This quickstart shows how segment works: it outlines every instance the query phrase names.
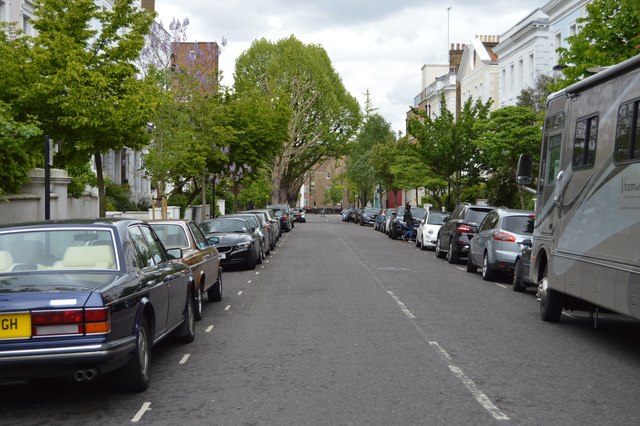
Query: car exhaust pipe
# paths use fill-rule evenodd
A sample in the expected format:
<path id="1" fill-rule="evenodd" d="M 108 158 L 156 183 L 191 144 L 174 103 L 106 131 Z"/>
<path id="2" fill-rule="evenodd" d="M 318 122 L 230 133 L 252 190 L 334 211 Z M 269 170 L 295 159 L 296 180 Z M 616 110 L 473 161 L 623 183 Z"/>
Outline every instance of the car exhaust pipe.
<path id="1" fill-rule="evenodd" d="M 97 370 L 93 368 L 92 368 L 84 370 L 80 369 L 75 372 L 73 377 L 76 382 L 80 382 L 91 381 L 96 378 L 97 374 Z"/>

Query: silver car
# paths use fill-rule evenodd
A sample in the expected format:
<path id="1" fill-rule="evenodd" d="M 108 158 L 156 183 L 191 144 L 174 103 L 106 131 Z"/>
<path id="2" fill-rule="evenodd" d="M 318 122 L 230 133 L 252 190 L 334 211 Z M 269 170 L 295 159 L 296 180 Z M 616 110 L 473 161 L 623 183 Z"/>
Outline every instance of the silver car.
<path id="1" fill-rule="evenodd" d="M 513 272 L 516 258 L 523 247 L 523 240 L 532 238 L 535 215 L 532 211 L 497 208 L 487 214 L 479 226 L 477 232 L 470 241 L 469 255 L 467 262 L 467 272 L 476 272 L 478 266 L 482 266 L 482 276 L 484 280 L 493 280 L 497 272 Z"/>

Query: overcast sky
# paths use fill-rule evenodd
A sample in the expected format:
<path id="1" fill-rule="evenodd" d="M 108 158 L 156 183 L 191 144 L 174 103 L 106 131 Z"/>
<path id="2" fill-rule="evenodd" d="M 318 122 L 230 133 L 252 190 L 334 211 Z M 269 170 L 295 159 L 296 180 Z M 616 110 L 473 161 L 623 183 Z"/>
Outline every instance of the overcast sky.
<path id="1" fill-rule="evenodd" d="M 500 35 L 536 9 L 546 4 L 547 0 L 452 0 L 448 1 L 416 0 L 235 0 L 209 2 L 201 0 L 156 0 L 156 12 L 166 28 L 173 18 L 191 20 L 187 33 L 189 41 L 219 42 L 225 37 L 227 44 L 220 57 L 223 84 L 232 85 L 236 58 L 249 47 L 254 40 L 262 38 L 275 42 L 292 34 L 304 43 L 322 45 L 330 58 L 334 68 L 341 77 L 346 89 L 364 106 L 364 93 L 369 90 L 373 105 L 392 126 L 393 131 L 405 133 L 405 116 L 414 98 L 421 91 L 421 68 L 423 64 L 448 64 L 447 42 L 469 44 L 475 35 Z"/>

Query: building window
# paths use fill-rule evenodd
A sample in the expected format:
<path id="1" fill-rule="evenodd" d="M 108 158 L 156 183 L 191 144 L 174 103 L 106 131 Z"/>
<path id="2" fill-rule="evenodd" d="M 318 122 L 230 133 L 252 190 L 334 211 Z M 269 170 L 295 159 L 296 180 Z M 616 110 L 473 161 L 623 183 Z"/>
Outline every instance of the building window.
<path id="1" fill-rule="evenodd" d="M 584 168 L 594 166 L 597 140 L 598 119 L 597 115 L 578 120 L 576 126 L 573 153 L 573 159 L 572 163 L 574 168 Z"/>
<path id="2" fill-rule="evenodd" d="M 561 46 L 562 48 L 562 37 L 561 33 L 557 33 L 555 36 L 554 41 L 554 47 L 555 59 L 555 63 L 558 63 L 558 55 L 557 51 Z"/>
<path id="3" fill-rule="evenodd" d="M 506 73 L 506 69 L 502 69 L 501 76 L 501 89 L 502 95 L 501 93 L 501 98 L 506 98 L 506 80 L 507 82 Z"/>
<path id="4" fill-rule="evenodd" d="M 0 1 L 0 22 L 6 22 L 8 21 L 7 6 L 6 2 L 1 0 Z"/>
<path id="5" fill-rule="evenodd" d="M 509 79 L 509 95 L 511 95 L 512 94 L 514 90 L 515 78 L 515 69 L 514 64 L 512 64 L 510 65 L 509 74 L 510 72 Z"/>
<path id="6" fill-rule="evenodd" d="M 518 64 L 518 87 L 521 88 L 523 87 L 524 71 L 524 63 L 523 59 L 519 59 Z"/>
<path id="7" fill-rule="evenodd" d="M 533 84 L 535 81 L 535 70 L 534 55 L 533 53 L 529 55 L 529 64 L 530 82 Z"/>

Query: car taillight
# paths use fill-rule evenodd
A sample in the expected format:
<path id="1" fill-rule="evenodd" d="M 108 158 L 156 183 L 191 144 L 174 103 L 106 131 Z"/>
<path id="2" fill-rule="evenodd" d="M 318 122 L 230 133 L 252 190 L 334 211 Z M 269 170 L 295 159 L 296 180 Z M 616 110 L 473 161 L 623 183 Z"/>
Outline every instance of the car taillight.
<path id="1" fill-rule="evenodd" d="M 31 313 L 32 333 L 33 337 L 61 335 L 102 334 L 110 332 L 110 316 L 108 308 L 73 309 L 63 310 L 35 311 Z"/>
<path id="2" fill-rule="evenodd" d="M 473 232 L 471 227 L 468 225 L 459 225 L 456 230 L 456 232 L 461 233 L 471 233 Z"/>
<path id="3" fill-rule="evenodd" d="M 494 233 L 493 232 L 492 239 L 499 241 L 510 242 L 516 242 L 516 240 L 515 236 L 505 232 L 499 231 Z"/>

